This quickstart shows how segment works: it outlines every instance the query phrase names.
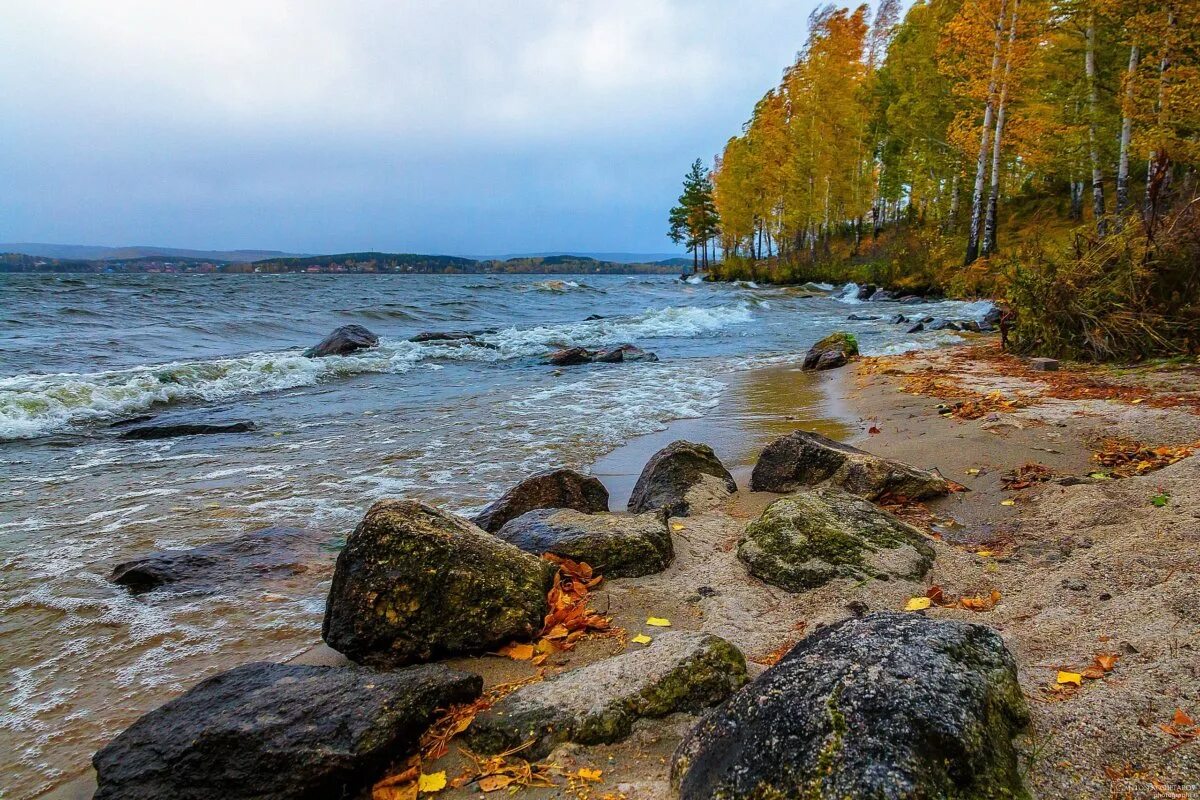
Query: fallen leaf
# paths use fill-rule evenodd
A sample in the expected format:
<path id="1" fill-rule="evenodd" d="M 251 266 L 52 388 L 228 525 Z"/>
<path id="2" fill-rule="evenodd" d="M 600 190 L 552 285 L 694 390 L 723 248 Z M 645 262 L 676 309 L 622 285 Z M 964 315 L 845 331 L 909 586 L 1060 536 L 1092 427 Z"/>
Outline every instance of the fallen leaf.
<path id="1" fill-rule="evenodd" d="M 1015 506 L 1015 500 L 1011 499 L 1006 499 L 1002 501 L 1001 500 L 1000 505 L 1005 506 Z"/>
<path id="2" fill-rule="evenodd" d="M 945 600 L 945 596 L 942 587 L 938 585 L 934 585 L 927 590 L 925 596 L 934 604 L 941 605 Z"/>
<path id="3" fill-rule="evenodd" d="M 427 793 L 435 793 L 440 791 L 445 788 L 447 784 L 447 780 L 445 770 L 433 773 L 422 773 L 418 780 L 418 787 L 420 792 Z"/>
<path id="4" fill-rule="evenodd" d="M 658 627 L 671 627 L 671 622 L 667 618 L 649 617 L 646 622 L 647 625 Z"/>
<path id="5" fill-rule="evenodd" d="M 522 661 L 532 659 L 535 653 L 534 645 L 522 643 L 512 643 L 502 648 L 498 651 L 500 655 L 506 656 L 514 660 L 518 660 Z"/>
<path id="6" fill-rule="evenodd" d="M 981 469 L 977 468 L 968 468 L 965 473 L 971 475 L 976 475 L 980 474 Z"/>
<path id="7" fill-rule="evenodd" d="M 906 611 L 917 611 L 930 608 L 932 604 L 931 598 L 927 597 L 912 597 L 907 602 L 904 609 Z"/>
<path id="8" fill-rule="evenodd" d="M 1096 663 L 1106 672 L 1112 671 L 1120 656 L 1113 654 L 1096 654 L 1095 659 Z"/>
<path id="9" fill-rule="evenodd" d="M 585 768 L 581 768 L 574 774 L 579 778 L 586 781 L 599 782 L 602 780 L 602 770 L 598 769 Z"/>
<path id="10" fill-rule="evenodd" d="M 980 550 L 976 552 L 976 556 L 983 557 L 989 557 L 994 555 L 993 551 L 989 550 Z"/>
<path id="11" fill-rule="evenodd" d="M 478 785 L 481 791 L 488 793 L 502 789 L 507 787 L 514 782 L 515 778 L 510 775 L 489 775 L 484 777 L 479 780 Z"/>
<path id="12" fill-rule="evenodd" d="M 959 599 L 959 605 L 970 610 L 980 612 L 989 611 L 997 605 L 1002 598 L 1000 591 L 993 590 L 989 595 L 985 596 L 963 597 Z"/>
<path id="13" fill-rule="evenodd" d="M 651 643 L 652 639 L 650 636 L 640 633 L 630 638 L 630 641 L 637 644 L 647 644 Z"/>
<path id="14" fill-rule="evenodd" d="M 1059 684 L 1073 684 L 1077 686 L 1082 686 L 1082 674 L 1059 670 L 1057 674 L 1056 682 Z"/>
<path id="15" fill-rule="evenodd" d="M 680 531 L 684 529 L 684 524 L 677 522 L 673 522 L 675 523 L 671 523 L 671 529 L 675 531 Z"/>
<path id="16" fill-rule="evenodd" d="M 869 435 L 876 435 L 881 433 L 881 429 L 873 424 L 868 430 Z"/>

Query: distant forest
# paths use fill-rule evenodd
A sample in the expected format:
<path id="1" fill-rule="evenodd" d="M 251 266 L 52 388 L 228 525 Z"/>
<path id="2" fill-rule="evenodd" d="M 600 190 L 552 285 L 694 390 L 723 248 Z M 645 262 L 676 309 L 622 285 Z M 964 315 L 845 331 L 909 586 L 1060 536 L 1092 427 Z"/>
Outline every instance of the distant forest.
<path id="1" fill-rule="evenodd" d="M 147 256 L 127 259 L 59 259 L 13 253 L 0 254 L 0 272 L 17 273 L 50 272 L 79 273 L 245 273 L 398 274 L 630 274 L 650 273 L 673 274 L 690 262 L 686 259 L 672 259 L 650 263 L 622 263 L 599 260 L 583 256 L 555 256 L 516 258 L 504 260 L 479 260 L 452 256 L 362 252 L 316 256 L 271 258 L 255 261 L 227 261 L 182 257 Z"/>

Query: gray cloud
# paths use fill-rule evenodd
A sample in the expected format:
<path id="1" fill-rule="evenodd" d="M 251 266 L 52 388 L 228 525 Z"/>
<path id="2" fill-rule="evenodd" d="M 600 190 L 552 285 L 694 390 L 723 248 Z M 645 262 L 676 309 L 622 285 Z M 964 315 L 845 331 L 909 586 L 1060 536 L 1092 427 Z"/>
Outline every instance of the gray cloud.
<path id="1" fill-rule="evenodd" d="M 803 40 L 810 4 L 611 0 L 605 3 L 517 0 L 512 2 L 207 0 L 9 0 L 0 7 L 0 87 L 6 109 L 0 137 L 0 239 L 327 251 L 364 248 L 468 253 L 555 249 L 664 250 L 664 217 L 690 159 L 710 156 L 739 125 Z"/>

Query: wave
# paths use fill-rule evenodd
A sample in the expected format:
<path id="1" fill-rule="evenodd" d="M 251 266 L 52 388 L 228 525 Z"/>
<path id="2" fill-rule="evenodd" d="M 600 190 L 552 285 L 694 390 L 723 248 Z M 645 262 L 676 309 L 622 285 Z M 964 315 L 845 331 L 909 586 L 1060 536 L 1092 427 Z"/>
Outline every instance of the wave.
<path id="1" fill-rule="evenodd" d="M 751 319 L 748 305 L 708 307 L 672 307 L 649 310 L 634 316 L 502 330 L 477 336 L 487 347 L 441 342 L 415 343 L 384 338 L 378 347 L 348 356 L 308 359 L 296 351 L 253 353 L 237 357 L 200 361 L 182 361 L 92 373 L 67 373 L 0 378 L 0 441 L 39 437 L 89 423 L 112 421 L 168 405 L 219 401 L 250 395 L 314 385 L 322 381 L 363 373 L 405 373 L 423 363 L 441 360 L 495 362 L 541 355 L 557 347 L 607 345 L 653 338 L 690 337 L 708 335 Z"/>
<path id="2" fill-rule="evenodd" d="M 523 291 L 534 291 L 560 293 L 565 293 L 578 290 L 593 291 L 603 292 L 603 290 L 573 280 L 555 279 L 548 279 L 528 285 L 519 288 Z"/>

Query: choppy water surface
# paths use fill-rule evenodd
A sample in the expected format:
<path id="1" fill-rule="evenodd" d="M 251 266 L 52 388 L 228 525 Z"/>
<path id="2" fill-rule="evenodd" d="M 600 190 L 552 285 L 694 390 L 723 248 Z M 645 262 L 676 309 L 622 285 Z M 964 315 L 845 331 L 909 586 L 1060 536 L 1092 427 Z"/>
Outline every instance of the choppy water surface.
<path id="1" fill-rule="evenodd" d="M 745 285 L 695 285 L 664 277 L 404 276 L 100 276 L 0 275 L 0 672 L 0 797 L 27 798 L 79 771 L 95 749 L 138 715 L 219 668 L 245 660 L 287 658 L 317 642 L 330 564 L 340 542 L 373 500 L 387 496 L 415 497 L 463 511 L 474 509 L 524 475 L 556 464 L 583 468 L 633 437 L 663 429 L 672 420 L 701 417 L 717 406 L 732 377 L 761 365 L 787 363 L 833 327 L 855 331 L 866 354 L 948 342 L 954 334 L 905 335 L 884 321 L 846 322 L 849 312 L 896 313 L 897 305 L 862 305 Z M 303 575 L 269 585 L 252 583 L 216 596 L 130 595 L 106 581 L 112 565 L 152 549 L 189 547 L 275 524 L 311 528 L 328 537 L 328 559 Z M 254 433 L 142 442 L 119 441 L 110 424 L 149 413 L 158 420 L 253 421 Z M 624 343 L 655 351 L 662 362 L 549 369 L 540 359 L 554 347 Z M 381 347 L 354 356 L 309 360 L 299 354 L 335 326 L 359 323 L 381 335 Z M 491 348 L 409 343 L 408 337 L 425 330 L 475 330 Z M 919 307 L 922 314 L 961 317 L 982 314 L 983 307 L 947 303 Z"/>

